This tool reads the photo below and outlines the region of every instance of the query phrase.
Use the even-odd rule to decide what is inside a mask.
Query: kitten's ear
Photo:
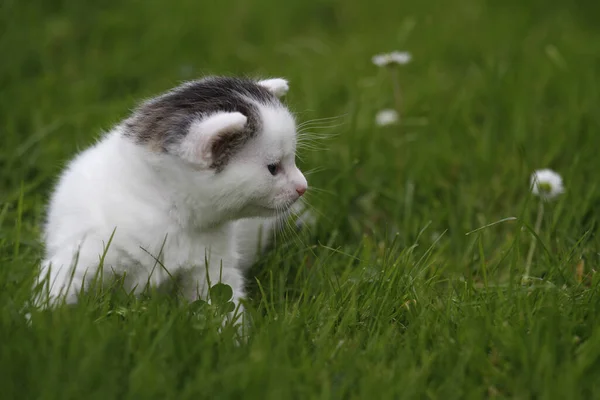
[[[247,122],[247,117],[239,112],[218,112],[207,117],[193,122],[190,127],[185,139],[181,142],[179,154],[186,160],[193,163],[202,168],[209,168],[216,160],[220,156],[214,152],[219,152],[223,142],[230,138],[235,137],[244,130]]]
[[[275,79],[270,79],[259,81],[257,84],[265,88],[278,97],[282,97],[288,92],[289,88],[288,81],[284,79],[280,78],[273,78]]]

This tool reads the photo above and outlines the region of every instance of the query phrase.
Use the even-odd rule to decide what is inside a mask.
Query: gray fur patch
[[[282,106],[279,99],[264,87],[249,79],[229,77],[208,77],[200,80],[188,82],[142,104],[124,121],[125,135],[133,138],[137,143],[148,146],[154,150],[167,153],[184,139],[192,122],[214,112],[239,112],[247,117],[247,123],[244,131],[225,134],[212,146],[213,169],[221,171],[235,153],[241,149],[248,140],[257,135],[261,127],[261,122],[258,107],[250,99],[262,104]]]

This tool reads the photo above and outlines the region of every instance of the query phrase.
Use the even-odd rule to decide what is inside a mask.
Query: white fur
[[[178,156],[154,152],[124,136],[123,129],[120,125],[104,136],[100,141],[77,156],[64,171],[52,196],[45,228],[46,257],[41,270],[41,278],[49,273],[50,283],[49,290],[50,300],[55,301],[62,292],[70,304],[76,301],[76,293],[96,274],[101,256],[106,251],[103,266],[104,277],[111,276],[113,272],[126,274],[125,284],[139,293],[147,284],[158,285],[169,278],[157,258],[171,274],[182,273],[185,278],[184,294],[190,300],[207,297],[206,273],[213,284],[220,280],[233,288],[235,303],[244,295],[241,267],[250,264],[258,240],[244,240],[261,223],[272,226],[277,210],[288,209],[298,198],[297,188],[306,188],[306,180],[295,164],[296,136],[294,119],[284,107],[271,108],[260,106],[263,128],[230,162],[224,170],[218,173],[208,168],[207,145],[220,131],[241,129],[247,121],[240,113],[221,113],[193,123],[187,138],[181,145]],[[269,172],[267,164],[281,162],[281,172],[273,177]],[[114,230],[114,236],[107,250],[106,245]],[[263,217],[257,221],[248,218]]]
[[[284,79],[278,78],[271,79],[263,80],[257,83],[264,87],[278,97],[284,96],[289,90],[288,81]]]

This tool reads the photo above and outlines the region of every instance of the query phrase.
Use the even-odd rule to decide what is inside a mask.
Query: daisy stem
[[[398,75],[398,70],[394,67],[390,68],[390,72],[392,83],[392,87],[395,101],[398,114],[401,121],[402,107],[402,96],[400,83]]]
[[[532,240],[527,257],[526,264],[525,273],[523,277],[524,281],[529,278],[530,274],[531,265],[536,246],[537,242],[536,236],[532,235]],[[543,219],[544,209],[544,201],[539,201],[537,217],[535,224],[534,229],[535,234],[539,236],[541,225]]]

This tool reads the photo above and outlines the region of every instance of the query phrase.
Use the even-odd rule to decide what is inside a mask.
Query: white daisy
[[[534,172],[531,176],[530,181],[533,194],[540,197],[544,200],[552,200],[564,192],[563,182],[560,175],[552,170],[548,169],[542,169]]]
[[[391,109],[385,109],[380,111],[379,111],[376,116],[376,121],[377,125],[381,126],[385,126],[395,124],[399,121],[399,116],[397,112],[395,110]]]
[[[386,66],[392,64],[404,65],[410,62],[413,56],[408,52],[404,52],[394,51],[390,53],[386,53],[378,54],[372,57],[372,62],[376,65],[381,67]]]

